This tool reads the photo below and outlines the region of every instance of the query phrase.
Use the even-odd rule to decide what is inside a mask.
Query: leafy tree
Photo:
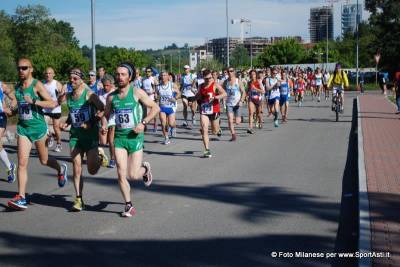
[[[295,40],[296,39],[285,39],[265,48],[263,52],[258,57],[256,60],[256,65],[264,67],[271,65],[280,64],[297,64],[301,62],[305,57],[305,50],[302,45]]]
[[[211,70],[215,70],[219,71],[223,69],[223,64],[220,62],[214,59],[210,59],[202,61],[197,65],[196,70],[199,71],[203,68],[205,68]]]
[[[237,68],[240,67],[245,67],[250,66],[250,58],[248,50],[242,45],[237,45],[235,49],[232,52],[232,57],[231,64],[232,66]]]
[[[15,66],[14,57],[14,45],[15,47],[14,41],[12,37],[12,29],[13,25],[12,22],[11,17],[7,15],[4,11],[0,11],[0,34],[1,38],[0,45],[0,70],[1,68],[0,76],[0,80],[11,80],[15,79],[17,74]]]
[[[369,18],[369,23],[371,27],[371,31],[373,35],[371,48],[376,51],[380,51],[381,57],[380,66],[392,72],[400,69],[400,53],[399,55],[400,47],[400,2],[397,0],[365,0],[365,7],[371,14]],[[373,59],[373,54],[369,56]]]

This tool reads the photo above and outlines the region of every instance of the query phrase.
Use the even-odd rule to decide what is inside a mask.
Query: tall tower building
[[[354,33],[355,33],[356,29],[357,15],[357,5],[355,4],[342,5],[341,16],[342,36],[349,32]],[[362,6],[360,3],[358,6],[359,22],[362,20]]]
[[[309,27],[310,33],[310,39],[312,43],[323,41],[327,39],[333,40],[334,27],[333,26],[333,8],[328,6],[324,6],[326,7],[311,8],[310,11]]]

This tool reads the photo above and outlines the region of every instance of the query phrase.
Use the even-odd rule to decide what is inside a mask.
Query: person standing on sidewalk
[[[4,165],[7,171],[7,179],[8,183],[13,183],[15,180],[15,171],[16,165],[9,160],[8,155],[5,149],[4,150],[2,139],[5,133],[7,124],[7,116],[13,115],[11,109],[7,107],[5,100],[5,95],[11,100],[10,107],[16,107],[17,103],[15,96],[11,91],[8,86],[0,81],[0,159]]]
[[[33,69],[31,60],[24,58],[19,59],[17,68],[20,80],[16,87],[15,92],[19,114],[17,126],[18,141],[18,194],[8,202],[8,206],[13,209],[20,210],[27,210],[26,189],[28,178],[28,172],[27,170],[29,157],[32,146],[34,143],[39,156],[40,163],[58,171],[58,186],[63,187],[67,180],[67,166],[65,163],[60,165],[56,159],[48,156],[48,150],[45,143],[48,129],[43,114],[43,108],[54,108],[59,104],[53,100],[41,82],[32,77]]]
[[[395,77],[394,88],[395,92],[396,102],[398,110],[396,114],[400,114],[400,71],[398,72],[396,72]]]
[[[146,187],[150,186],[153,180],[152,176],[151,167],[149,162],[143,162],[144,131],[145,125],[149,123],[157,114],[160,110],[157,104],[148,95],[145,91],[133,87],[130,83],[135,73],[135,69],[130,63],[121,63],[116,70],[117,89],[107,97],[105,112],[105,116],[102,120],[102,130],[104,135],[107,131],[107,121],[112,113],[114,113],[116,125],[114,142],[119,186],[125,202],[125,208],[121,215],[123,217],[131,217],[135,215],[136,211],[131,201],[129,178],[135,180],[142,179]],[[143,111],[140,103],[147,107],[150,112],[143,119]]]

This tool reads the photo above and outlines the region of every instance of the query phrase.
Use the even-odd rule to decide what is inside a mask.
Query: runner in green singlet
[[[146,162],[141,163],[143,158],[144,126],[156,116],[160,109],[156,103],[147,95],[145,91],[135,89],[130,85],[135,69],[130,63],[122,63],[116,70],[116,78],[118,89],[112,93],[107,98],[105,112],[105,117],[102,121],[102,132],[104,135],[107,131],[107,121],[113,112],[115,116],[115,138],[114,142],[118,176],[118,180],[122,194],[126,204],[124,210],[121,215],[124,217],[130,217],[134,215],[136,211],[131,202],[130,187],[127,177],[131,179],[143,179],[144,184],[149,187],[152,182],[152,176],[150,163]],[[150,111],[145,118],[142,119],[143,113],[140,103],[146,106]]]
[[[104,105],[99,98],[83,81],[83,73],[79,68],[75,68],[70,71],[69,79],[73,89],[74,90],[59,100],[66,100],[69,111],[69,119],[61,126],[65,130],[71,124],[70,135],[70,150],[73,166],[73,173],[74,185],[76,196],[72,208],[73,211],[81,211],[84,207],[84,203],[82,199],[83,184],[82,173],[82,160],[85,153],[87,160],[87,167],[89,174],[93,175],[97,173],[101,165],[102,159],[98,149],[99,132],[98,121],[104,114]]]
[[[18,194],[8,202],[8,207],[18,210],[23,210],[27,209],[27,201],[25,195],[28,178],[27,171],[28,161],[33,142],[34,143],[40,159],[40,163],[58,171],[58,186],[63,187],[67,180],[67,164],[60,165],[56,159],[48,156],[48,150],[45,143],[47,135],[47,125],[44,119],[42,108],[54,108],[59,104],[53,101],[41,82],[32,77],[33,69],[31,61],[25,58],[21,58],[18,62],[17,68],[20,80],[19,84],[16,86],[15,93],[18,105],[18,109],[14,109],[14,114],[18,110],[19,115],[17,127],[18,141]]]

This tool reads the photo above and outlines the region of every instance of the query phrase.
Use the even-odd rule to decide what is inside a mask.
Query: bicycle
[[[333,96],[332,103],[333,101],[332,111],[336,112],[335,113],[336,118],[336,122],[340,121],[339,120],[339,113],[341,113],[343,112],[342,107],[342,91],[340,90],[335,90],[335,94]]]

